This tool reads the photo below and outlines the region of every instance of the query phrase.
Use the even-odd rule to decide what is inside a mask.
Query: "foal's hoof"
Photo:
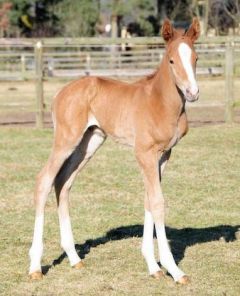
[[[84,263],[81,261],[80,260],[77,264],[73,265],[73,268],[78,269],[76,270],[81,269],[84,267]]]
[[[186,285],[190,283],[190,278],[186,275],[184,275],[184,276],[180,278],[177,282],[177,283],[182,285]]]
[[[38,271],[34,272],[30,274],[29,275],[29,279],[32,280],[42,280],[43,279],[43,275],[41,271]]]
[[[160,279],[164,277],[165,275],[163,271],[161,270],[158,271],[151,275],[154,279]]]

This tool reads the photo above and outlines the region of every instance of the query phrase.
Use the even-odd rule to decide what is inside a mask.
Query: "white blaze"
[[[198,88],[194,73],[193,68],[191,62],[191,57],[192,51],[190,47],[185,43],[180,43],[178,50],[179,51],[179,55],[188,78],[188,80],[190,84],[190,89],[192,93],[192,94],[196,94],[198,92]]]

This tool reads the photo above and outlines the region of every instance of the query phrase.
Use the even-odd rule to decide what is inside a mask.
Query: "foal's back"
[[[127,144],[132,145],[134,140],[135,124],[140,111],[141,111],[141,117],[144,116],[142,113],[148,111],[147,100],[149,96],[151,80],[142,80],[132,83],[128,83],[112,79],[108,79],[100,77],[86,77],[70,83],[63,88],[56,96],[53,103],[53,113],[56,124],[69,125],[69,128],[75,126],[79,126],[79,121],[83,121],[86,126],[94,125],[98,125],[105,133],[110,135]]]

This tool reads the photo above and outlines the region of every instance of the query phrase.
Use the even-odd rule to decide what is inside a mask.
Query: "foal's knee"
[[[162,200],[158,200],[152,201],[150,205],[151,211],[153,218],[155,224],[160,224],[164,223],[165,205],[164,199],[160,199]]]

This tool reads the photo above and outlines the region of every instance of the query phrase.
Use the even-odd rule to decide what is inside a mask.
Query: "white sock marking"
[[[64,218],[63,219],[59,213],[60,234],[61,236],[61,245],[68,257],[70,262],[70,265],[73,266],[79,262],[81,260],[77,253],[75,248],[73,236],[72,231],[71,224],[69,216]]]
[[[145,211],[144,227],[143,236],[142,249],[142,253],[147,263],[147,264],[149,271],[150,274],[153,274],[160,270],[159,266],[156,261],[155,259],[154,252],[153,231],[154,224],[152,216],[150,212],[146,210]]]
[[[35,221],[34,229],[34,233],[33,238],[32,245],[29,252],[30,260],[30,268],[29,273],[32,273],[36,271],[41,271],[41,259],[43,251],[43,244],[42,240],[44,223],[44,215],[39,215],[41,216],[36,216]]]
[[[172,254],[169,247],[167,239],[164,225],[160,225],[162,226],[156,226],[156,230],[158,245],[159,249],[160,261],[162,266],[167,269],[167,271],[171,274],[175,281],[178,281],[181,277],[185,275],[178,267],[175,262]]]

